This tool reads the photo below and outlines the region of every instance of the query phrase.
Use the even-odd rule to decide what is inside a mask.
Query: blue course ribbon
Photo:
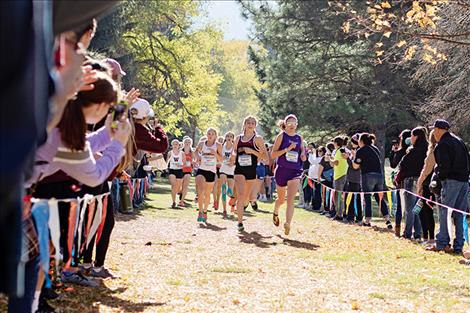
[[[353,199],[354,203],[354,207],[355,215],[357,218],[358,214],[357,201],[357,195],[355,192],[354,197],[354,201]]]
[[[463,231],[465,239],[467,243],[468,244],[470,245],[469,239],[468,226],[467,219],[465,215],[463,217]]]
[[[40,257],[40,264],[45,274],[46,283],[46,287],[51,285],[48,273],[49,271],[49,260],[50,256],[49,251],[49,228],[48,224],[49,218],[49,207],[47,202],[39,202],[34,204],[31,210],[32,215],[34,219],[37,232],[38,238]]]

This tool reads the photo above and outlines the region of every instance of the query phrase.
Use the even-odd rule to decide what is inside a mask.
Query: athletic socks
[[[222,188],[222,199],[224,202],[224,204],[227,198],[227,185],[225,184],[223,184],[221,190]]]

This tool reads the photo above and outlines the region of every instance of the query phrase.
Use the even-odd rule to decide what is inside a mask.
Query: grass
[[[273,226],[271,220],[272,204],[260,204],[260,208],[269,213],[250,213],[245,222],[246,233],[236,232],[236,221],[222,219],[221,215],[209,212],[210,227],[200,227],[196,222],[196,207],[179,210],[170,209],[169,185],[163,181],[158,181],[149,198],[145,209],[132,216],[118,216],[105,266],[122,278],[103,281],[97,289],[74,286],[72,291],[60,290],[61,298],[50,303],[65,312],[302,312],[467,312],[470,305],[470,268],[458,264],[459,256],[426,252],[422,246],[394,237],[392,233],[333,222],[320,215],[300,209],[296,210],[290,236],[286,237],[281,229]],[[5,311],[5,298],[0,298],[0,311]],[[374,223],[383,227],[383,221],[377,218]],[[192,189],[189,198],[193,200],[194,194]],[[284,219],[282,209],[280,217]]]

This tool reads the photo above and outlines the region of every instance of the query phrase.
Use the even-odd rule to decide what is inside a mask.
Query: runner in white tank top
[[[233,151],[234,146],[234,142],[235,136],[233,132],[227,132],[225,135],[224,144],[222,148],[222,155],[223,157],[222,166],[220,169],[220,174],[222,189],[222,197],[223,215],[225,219],[227,213],[226,206],[227,194],[230,198],[234,198],[234,177],[235,165],[231,159]],[[231,212],[234,213],[234,201],[231,207]]]
[[[182,168],[184,160],[184,155],[180,147],[180,142],[176,139],[174,139],[171,144],[173,149],[168,153],[167,161],[169,169],[169,180],[171,184],[172,188],[172,194],[171,192],[172,200],[172,208],[177,208],[176,201],[177,193],[181,190],[182,184],[183,175]]]
[[[199,213],[198,216],[198,222],[203,222],[204,224],[207,220],[207,211],[210,201],[210,195],[213,189],[216,175],[216,166],[218,161],[222,161],[222,157],[221,155],[222,149],[221,145],[216,141],[217,137],[216,129],[210,128],[207,131],[207,140],[199,143],[196,151],[200,153],[197,158],[200,165],[196,174],[196,188],[197,192]]]

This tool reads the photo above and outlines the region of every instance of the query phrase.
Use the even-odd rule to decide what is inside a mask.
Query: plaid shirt
[[[21,259],[27,262],[28,261],[33,259],[39,255],[39,249],[38,236],[33,221],[31,213],[31,209],[32,205],[29,199],[23,202],[23,219],[22,223],[23,237],[23,244],[22,255]]]

